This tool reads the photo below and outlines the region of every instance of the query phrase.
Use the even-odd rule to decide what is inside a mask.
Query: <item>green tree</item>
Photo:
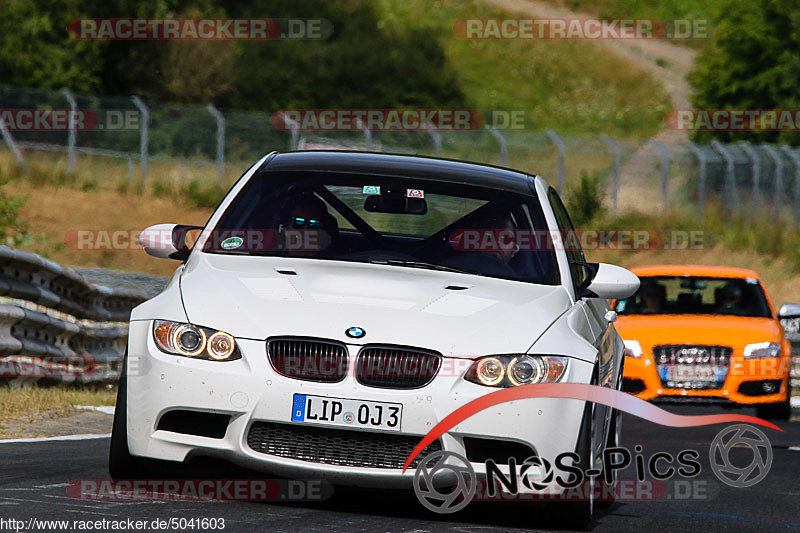
[[[452,66],[448,62],[434,30],[381,27],[373,7],[367,0],[356,0],[336,3],[325,0],[295,0],[291,2],[276,0],[257,0],[244,4],[230,0],[219,0],[231,17],[256,17],[326,19],[333,24],[333,34],[326,40],[239,41],[241,52],[238,57],[236,82],[232,98],[224,104],[236,107],[273,111],[284,108],[307,107],[368,108],[395,108],[407,106],[433,107],[463,105],[464,99]]]
[[[67,32],[67,25],[72,20],[86,15],[85,2],[80,0],[4,0],[0,5],[0,33],[3,37],[0,41],[0,80],[5,84],[44,88],[54,88],[69,87],[76,90],[91,91],[101,89],[98,73],[102,66],[102,42],[72,39]]]
[[[0,80],[3,84],[52,89],[67,88],[110,95],[138,94],[146,99],[225,106],[268,111],[296,107],[427,107],[464,106],[464,99],[453,68],[446,58],[436,30],[381,26],[372,3],[366,0],[331,2],[327,0],[256,0],[246,3],[235,0],[0,0]],[[328,19],[334,26],[333,36],[325,40],[163,41],[86,40],[73,38],[66,29],[71,21],[83,18],[126,18],[131,17],[155,18],[172,17],[208,17]]]
[[[766,0],[755,2],[744,0],[729,0],[722,9],[711,46],[698,57],[690,82],[695,90],[693,106],[701,109],[796,109],[800,107],[800,0]],[[695,140],[705,141],[715,138],[725,141],[737,139],[772,142],[779,141],[800,144],[800,137],[797,131],[769,132],[732,131],[728,132],[697,132]]]

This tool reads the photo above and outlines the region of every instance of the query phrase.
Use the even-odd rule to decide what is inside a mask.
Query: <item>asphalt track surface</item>
[[[53,530],[78,530],[71,521],[123,521],[129,518],[145,521],[200,518],[224,518],[224,531],[325,531],[451,531],[468,532],[538,530],[559,529],[546,507],[522,503],[508,504],[473,503],[457,514],[438,515],[424,509],[412,494],[337,488],[331,498],[322,502],[295,502],[85,501],[69,497],[66,486],[74,480],[107,478],[108,438],[87,440],[22,443],[0,443],[0,531],[14,531],[7,519],[21,520],[25,524],[18,531]],[[773,463],[768,475],[757,485],[747,488],[732,488],[720,482],[709,467],[708,452],[711,441],[724,425],[684,429],[663,427],[627,415],[624,421],[624,446],[630,448],[641,444],[645,457],[657,451],[676,453],[687,448],[699,451],[703,471],[690,482],[683,481],[681,490],[666,484],[668,494],[655,500],[621,502],[596,512],[594,531],[800,531],[800,422],[795,411],[795,422],[779,424],[785,433],[763,428],[772,443]],[[668,409],[684,414],[706,414],[726,412],[718,408],[681,406]],[[68,520],[70,524],[66,529],[29,526],[31,520]],[[171,531],[201,531],[184,523],[183,527],[161,529]],[[633,479],[636,472],[632,466],[623,472],[622,479]],[[686,487],[695,483],[695,495],[687,497]],[[754,415],[754,410],[736,411]]]

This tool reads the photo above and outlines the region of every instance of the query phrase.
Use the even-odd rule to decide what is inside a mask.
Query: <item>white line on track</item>
[[[48,437],[26,438],[0,439],[0,444],[13,443],[28,443],[50,441],[70,441],[96,439],[108,438],[112,435],[109,433],[104,434],[80,434]]]
[[[79,405],[75,405],[74,407],[81,410],[89,410],[101,412],[106,414],[113,415],[115,410],[115,406],[95,406]]]

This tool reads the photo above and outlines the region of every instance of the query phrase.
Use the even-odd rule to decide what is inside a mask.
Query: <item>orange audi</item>
[[[623,390],[647,400],[683,402],[705,402],[748,405],[757,407],[759,417],[788,421],[791,413],[789,371],[790,347],[772,304],[756,273],[745,269],[716,266],[666,265],[630,269],[641,279],[640,289],[632,297],[614,302],[614,309],[618,316],[617,329],[625,345]],[[793,314],[794,304],[785,304],[780,315]]]

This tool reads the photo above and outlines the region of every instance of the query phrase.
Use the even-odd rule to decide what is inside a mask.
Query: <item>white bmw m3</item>
[[[415,156],[341,152],[292,152],[265,156],[240,177],[203,229],[164,223],[144,230],[140,240],[149,254],[181,262],[164,291],[132,311],[125,369],[120,385],[111,446],[110,471],[114,478],[141,477],[143,463],[153,459],[180,462],[196,457],[222,458],[251,469],[283,477],[327,479],[330,483],[370,487],[411,488],[414,470],[402,471],[405,460],[427,432],[460,406],[499,389],[532,383],[571,382],[621,388],[623,345],[613,326],[614,316],[605,299],[630,297],[639,286],[636,276],[613,265],[587,263],[577,242],[566,243],[573,229],[559,195],[540,177],[497,167]],[[577,451],[590,464],[599,464],[602,447],[619,442],[618,414],[604,406],[571,399],[537,398],[503,404],[469,417],[431,444],[420,457],[438,450],[454,451],[468,459],[480,475],[488,457],[500,464],[533,456],[551,459],[563,451]],[[190,248],[185,237],[195,228],[199,235]]]

